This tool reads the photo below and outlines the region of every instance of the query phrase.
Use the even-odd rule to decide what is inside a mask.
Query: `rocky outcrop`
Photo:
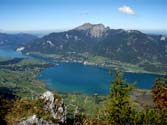
[[[51,114],[53,118],[59,121],[59,122],[64,123],[66,120],[66,112],[64,104],[63,99],[62,100],[59,96],[55,96],[52,92],[48,91],[44,93],[40,98],[40,99],[44,100],[45,106],[44,105],[44,110],[49,111],[50,111]]]
[[[57,95],[54,95],[52,92],[48,91],[44,93],[40,96],[39,100],[40,99],[43,103],[44,105],[43,110],[44,112],[48,112],[52,118],[52,120],[45,120],[44,118],[37,116],[37,114],[32,115],[27,118],[23,118],[19,124],[20,125],[35,125],[33,124],[38,125],[57,125],[62,124],[66,122],[66,109],[62,98]]]
[[[86,23],[74,29],[76,30],[80,30],[87,31],[87,34],[90,35],[90,36],[95,38],[99,38],[103,37],[104,34],[109,30],[111,29],[108,27],[106,27],[102,24],[94,24]]]

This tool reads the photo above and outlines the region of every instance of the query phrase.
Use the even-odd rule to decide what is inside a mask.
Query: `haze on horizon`
[[[61,31],[73,28],[87,22],[93,23],[98,24],[96,23],[101,23],[114,29],[122,28],[125,29],[135,29],[149,31],[167,31],[167,16],[165,12],[167,9],[167,0],[0,0],[0,9],[1,7],[0,16],[0,31],[13,32],[38,31]]]

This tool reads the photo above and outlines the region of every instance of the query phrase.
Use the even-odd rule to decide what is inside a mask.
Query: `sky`
[[[47,30],[58,31],[71,29],[84,23],[89,22],[95,24],[101,23],[114,29],[134,29],[150,31],[167,31],[167,0],[0,0],[0,31],[20,31],[18,32],[27,31],[43,31]]]

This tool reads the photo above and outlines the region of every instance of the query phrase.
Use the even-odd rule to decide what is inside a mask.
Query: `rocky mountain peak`
[[[92,28],[93,26],[93,24],[89,23],[84,23],[83,25],[79,26],[76,28],[74,29],[79,30],[88,30]]]
[[[86,23],[82,25],[74,29],[76,30],[80,30],[78,31],[82,30],[87,32],[87,34],[91,35],[91,37],[97,38],[101,38],[104,34],[104,33],[110,29],[109,27],[106,27],[102,24],[96,24]]]

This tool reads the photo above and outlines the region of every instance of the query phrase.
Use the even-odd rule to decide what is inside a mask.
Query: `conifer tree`
[[[131,122],[132,120],[130,115],[132,111],[131,105],[129,101],[130,96],[130,92],[131,92],[133,88],[132,85],[128,84],[125,79],[124,81],[122,78],[122,76],[123,76],[121,72],[116,72],[115,77],[113,81],[111,81],[111,85],[110,92],[106,108],[106,112],[108,113],[109,124],[123,124]]]

